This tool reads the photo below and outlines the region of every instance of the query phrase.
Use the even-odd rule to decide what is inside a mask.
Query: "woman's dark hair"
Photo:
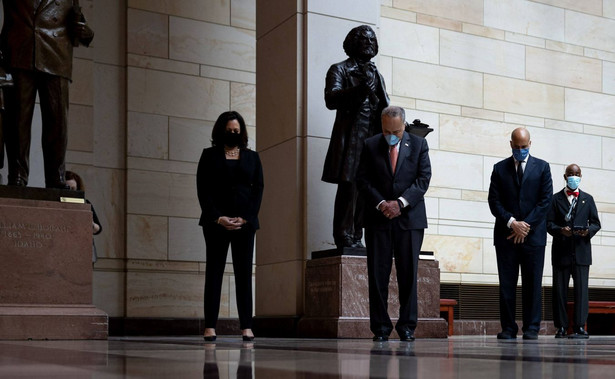
[[[85,187],[82,178],[77,174],[71,171],[66,170],[65,175],[65,180],[75,180],[77,187],[76,189],[80,191],[85,191]]]
[[[228,122],[233,120],[237,120],[240,125],[240,129],[241,141],[239,145],[239,149],[243,149],[247,148],[248,142],[248,135],[247,130],[244,119],[238,112],[234,111],[228,111],[222,113],[218,118],[215,123],[212,132],[212,138],[211,140],[212,146],[224,146],[224,135],[226,131],[226,126]]]

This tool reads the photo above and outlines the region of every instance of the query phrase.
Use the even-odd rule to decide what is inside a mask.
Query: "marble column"
[[[257,65],[256,122],[258,129],[257,147],[263,163],[265,179],[265,192],[260,215],[261,229],[257,234],[255,299],[256,329],[268,320],[297,320],[304,314],[305,266],[312,252],[334,248],[332,233],[333,205],[336,187],[320,180],[325,156],[336,112],[327,109],[324,100],[325,75],[330,65],[347,59],[342,46],[346,34],[354,27],[367,23],[378,32],[380,0],[353,1],[257,0]],[[291,328],[296,324],[292,321],[287,324]]]

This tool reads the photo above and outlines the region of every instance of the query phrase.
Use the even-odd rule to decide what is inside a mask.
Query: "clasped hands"
[[[511,230],[512,228],[511,234],[506,239],[513,239],[513,243],[516,244],[523,243],[530,231],[530,225],[523,221],[513,221],[511,224]]]
[[[244,219],[240,217],[233,217],[221,216],[218,220],[218,224],[219,224],[228,230],[239,230],[247,221]]]
[[[579,230],[575,230],[573,231],[568,225],[560,229],[561,234],[567,237],[571,237],[573,234],[581,237],[585,237],[589,234],[589,230],[587,229]]]
[[[393,200],[389,201],[385,201],[381,203],[378,209],[379,209],[386,218],[391,219],[392,219],[401,215],[401,211],[398,203],[397,200]]]

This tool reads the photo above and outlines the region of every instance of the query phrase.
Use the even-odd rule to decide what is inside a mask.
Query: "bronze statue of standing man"
[[[322,177],[323,181],[338,185],[334,208],[333,233],[335,243],[339,250],[345,247],[361,248],[363,208],[363,201],[358,192],[356,185],[356,174],[364,140],[381,131],[380,112],[389,105],[389,99],[385,89],[385,83],[372,60],[378,53],[378,45],[375,33],[370,26],[362,25],[351,30],[344,40],[343,47],[349,58],[342,62],[334,64],[329,68],[326,78],[325,101],[328,109],[337,110]]]
[[[7,113],[4,122],[4,137],[7,151],[8,169],[8,185],[26,186],[28,182],[31,128],[36,96],[39,95],[42,120],[42,147],[44,163],[45,183],[46,188],[67,188],[64,180],[67,137],[69,94],[68,94],[72,71],[73,46],[81,45],[88,46],[93,38],[93,31],[87,26],[77,0],[3,0],[4,22],[0,38],[0,47],[4,59],[3,66],[13,76],[14,86],[6,97]]]

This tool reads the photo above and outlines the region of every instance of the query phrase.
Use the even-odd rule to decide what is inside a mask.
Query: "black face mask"
[[[240,145],[242,139],[241,134],[228,131],[226,131],[224,135],[223,141],[225,146],[230,147],[235,147]]]

